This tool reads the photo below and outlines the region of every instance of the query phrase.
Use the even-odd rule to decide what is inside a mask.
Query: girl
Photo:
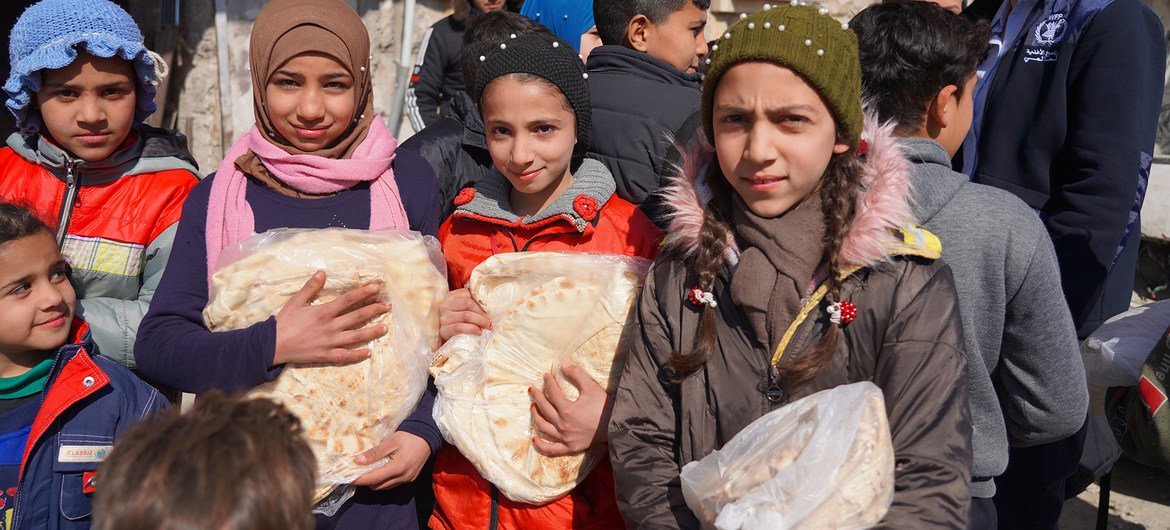
[[[842,384],[870,380],[883,389],[896,458],[896,494],[882,527],[965,527],[968,508],[971,455],[960,326],[955,290],[948,268],[938,261],[937,239],[909,224],[907,164],[886,131],[870,131],[869,145],[861,142],[860,69],[855,35],[815,6],[781,6],[750,16],[731,27],[715,44],[703,85],[702,114],[706,136],[716,148],[703,181],[712,198],[703,206],[692,182],[682,182],[669,190],[667,202],[674,206],[669,246],[646,282],[632,331],[631,349],[616,395],[610,426],[610,448],[623,516],[633,528],[700,526],[684,504],[679,483],[679,468],[716,450],[755,419],[794,400]]]
[[[137,421],[166,407],[166,399],[124,367],[97,353],[89,324],[76,316],[77,298],[69,278],[71,270],[57,246],[52,230],[26,209],[0,201],[0,528],[52,528],[89,529],[96,468],[117,437]]]
[[[168,69],[160,57],[143,46],[143,35],[129,14],[109,0],[44,0],[27,9],[11,30],[10,74],[5,85],[8,106],[21,130],[8,138],[8,146],[0,151],[0,199],[29,205],[45,222],[56,227],[56,241],[73,268],[72,280],[79,298],[79,313],[93,325],[92,337],[106,355],[132,368],[134,339],[168,261],[182,204],[200,175],[181,135],[142,123],[157,109],[154,101],[157,85]]]
[[[276,378],[285,363],[342,362],[364,359],[369,352],[350,348],[387,332],[384,327],[358,330],[368,320],[389,310],[385,305],[371,302],[379,288],[372,285],[350,292],[330,304],[307,305],[325,281],[320,272],[275,317],[242,330],[214,334],[203,327],[201,313],[207,303],[209,279],[222,249],[251,235],[280,227],[303,228],[411,229],[434,235],[438,221],[436,184],[430,167],[415,154],[395,151],[395,141],[372,106],[368,33],[357,13],[342,0],[274,0],[261,9],[252,31],[250,59],[256,126],[233,146],[216,174],[197,185],[185,205],[176,240],[176,251],[136,343],[136,354],[141,372],[159,383],[188,392],[244,390]],[[413,480],[441,440],[431,415],[433,388],[395,434],[360,458],[362,465],[393,454],[392,462],[356,480],[357,485],[390,490],[381,494],[364,487],[333,519],[319,518],[319,528],[416,528],[411,488],[399,486]]]
[[[461,333],[478,333],[492,324],[464,287],[476,265],[498,252],[571,251],[654,257],[660,235],[652,223],[631,204],[614,196],[615,180],[599,161],[583,158],[589,143],[591,107],[583,65],[569,44],[540,35],[507,39],[485,55],[477,73],[473,96],[479,104],[495,172],[456,196],[456,210],[440,230],[452,291],[440,307],[441,335],[444,340]],[[436,511],[430,522],[431,529],[496,528],[522,529],[619,528],[622,523],[616,507],[611,468],[604,461],[569,495],[540,507],[514,502],[499,494],[454,447],[447,445],[440,451],[435,464]],[[566,366],[563,373],[582,391],[579,399],[568,402],[550,374],[545,376],[545,394],[535,394],[536,449],[555,456],[578,452],[605,441],[606,393],[578,367]]]

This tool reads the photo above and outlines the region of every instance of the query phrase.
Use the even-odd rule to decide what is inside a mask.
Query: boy
[[[58,249],[51,230],[32,213],[14,205],[0,202],[0,529],[27,528],[90,528],[90,495],[96,490],[95,470],[119,434],[135,422],[165,407],[168,402],[156,391],[116,363],[97,354],[89,325],[75,315],[77,297],[69,280],[70,268]]]
[[[316,463],[298,419],[278,404],[267,400],[244,400],[227,398],[217,391],[201,397],[192,410],[182,415],[176,408],[133,428],[121,438],[101,468],[103,487],[94,500],[94,528],[98,530],[152,530],[168,528],[202,528],[228,530],[278,529],[283,530],[311,530],[314,526],[312,496]]]
[[[667,174],[673,148],[670,138],[700,107],[701,76],[697,71],[708,50],[704,32],[710,0],[594,0],[594,19],[603,45],[591,51],[587,64],[589,88],[593,98],[593,137],[589,153],[604,163],[617,181],[619,197],[638,205],[662,227],[651,201],[644,203],[659,187],[661,175]]]
[[[417,153],[428,161],[438,177],[440,205],[442,209],[441,220],[445,220],[454,210],[454,197],[461,189],[473,185],[494,169],[484,138],[484,127],[475,103],[465,90],[459,90],[452,97],[451,112],[404,141],[400,147]],[[480,63],[479,57],[514,35],[551,34],[544,26],[526,17],[506,11],[495,11],[478,16],[467,25],[460,61],[463,78],[470,86],[474,86],[476,69]]]
[[[424,35],[407,93],[407,112],[414,130],[419,131],[451,113],[456,94],[464,90],[466,80],[461,69],[461,47],[468,24],[480,15],[505,9],[503,0],[453,0],[454,13],[431,26]]]
[[[180,135],[145,125],[142,121],[155,111],[156,84],[167,68],[160,58],[142,46],[143,36],[128,13],[108,0],[44,0],[26,10],[11,31],[11,72],[6,83],[7,104],[22,132],[9,136],[8,147],[0,150],[0,200],[26,202],[46,223],[56,227],[56,241],[75,272],[72,278],[80,301],[79,314],[93,325],[93,339],[107,356],[134,368],[132,350],[138,326],[150,303],[170,253],[176,220],[188,191],[197,183],[197,168]]]
[[[891,122],[910,160],[916,219],[943,242],[943,258],[950,265],[958,291],[968,360],[968,385],[973,428],[973,501],[969,528],[996,528],[995,479],[1007,467],[1009,446],[1028,446],[1055,441],[1079,431],[1088,405],[1087,389],[1072,318],[1064,302],[1055,253],[1041,220],[1023,202],[1008,192],[969,182],[965,176],[950,169],[950,161],[970,128],[976,67],[987,49],[988,26],[975,24],[932,3],[915,0],[886,0],[862,10],[849,25],[858,34],[864,97],[882,122]]]

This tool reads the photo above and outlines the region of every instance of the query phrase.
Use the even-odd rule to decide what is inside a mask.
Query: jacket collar
[[[648,54],[617,45],[605,45],[595,48],[588,57],[587,69],[589,73],[600,72],[612,72],[630,74],[657,82],[700,90],[702,81],[701,75],[697,73],[691,74],[680,71],[667,63]]]
[[[502,174],[495,169],[475,184],[475,188],[465,188],[456,198],[456,208],[454,216],[471,218],[500,225],[528,228],[535,228],[561,221],[569,223],[579,232],[583,233],[590,225],[595,225],[600,215],[600,209],[614,194],[616,187],[613,177],[603,163],[587,157],[573,173],[574,181],[566,191],[543,210],[532,216],[520,217],[512,212],[509,196],[512,186]]]
[[[97,364],[89,354],[96,351],[91,335],[88,324],[79,317],[75,317],[71,329],[69,343],[59,348],[45,388],[43,400],[35,418],[25,448],[18,476],[23,480],[28,461],[34,449],[56,421],[78,403],[107,386],[111,379]]]
[[[952,170],[950,160],[942,146],[931,140],[918,138],[902,138],[897,141],[905,150],[908,158],[913,164],[911,175],[914,203],[914,214],[919,223],[926,224],[953,199],[967,180],[964,176]]]
[[[452,97],[452,115],[463,125],[462,140],[463,144],[487,150],[486,145],[484,126],[481,115],[474,101],[466,91],[457,91]]]
[[[893,124],[879,125],[874,119],[867,117],[862,135],[868,146],[868,152],[864,160],[864,173],[859,184],[861,192],[854,215],[838,256],[839,261],[848,269],[873,266],[888,260],[895,255],[904,254],[935,255],[938,251],[926,247],[938,244],[936,238],[913,226],[911,195],[910,163],[903,148],[892,134]],[[705,161],[710,159],[709,146],[703,146],[699,152],[688,153],[680,173],[667,179],[669,183],[663,188],[664,215],[669,224],[664,246],[688,257],[693,256],[701,244],[700,230],[705,216],[705,205],[711,199],[702,179]],[[735,263],[739,250],[732,238],[728,243],[729,263]]]
[[[176,169],[187,170],[198,177],[198,165],[187,150],[185,137],[180,134],[142,124],[133,129],[125,142],[108,157],[100,161],[88,162],[73,158],[69,153],[39,134],[25,135],[14,133],[8,137],[7,143],[16,153],[29,162],[43,167],[60,180],[65,181],[70,167],[81,177],[85,185],[95,185],[110,182],[120,177]]]

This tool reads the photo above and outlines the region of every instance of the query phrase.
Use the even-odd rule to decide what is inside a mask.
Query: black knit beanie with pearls
[[[471,95],[482,113],[482,97],[485,87],[496,78],[506,75],[520,73],[538,76],[555,85],[568,101],[576,117],[576,142],[573,153],[573,160],[581,160],[589,147],[592,109],[584,64],[571,45],[562,40],[538,35],[522,36],[513,36],[479,57],[480,62]]]

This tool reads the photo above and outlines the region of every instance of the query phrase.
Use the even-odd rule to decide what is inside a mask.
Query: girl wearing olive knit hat
[[[797,399],[844,384],[870,380],[884,392],[896,462],[894,503],[887,509],[883,498],[872,520],[855,521],[859,526],[963,528],[968,513],[971,451],[960,325],[955,289],[936,237],[913,225],[908,202],[908,164],[886,128],[863,123],[856,35],[814,5],[783,5],[743,18],[712,44],[702,93],[702,115],[706,136],[714,148],[702,176],[693,167],[664,191],[671,221],[663,253],[647,281],[629,336],[631,348],[615,399],[608,436],[621,509],[630,526],[696,528],[700,523],[683,502],[679,480],[680,467],[721,447],[752,421]],[[829,469],[821,480],[834,480]]]

